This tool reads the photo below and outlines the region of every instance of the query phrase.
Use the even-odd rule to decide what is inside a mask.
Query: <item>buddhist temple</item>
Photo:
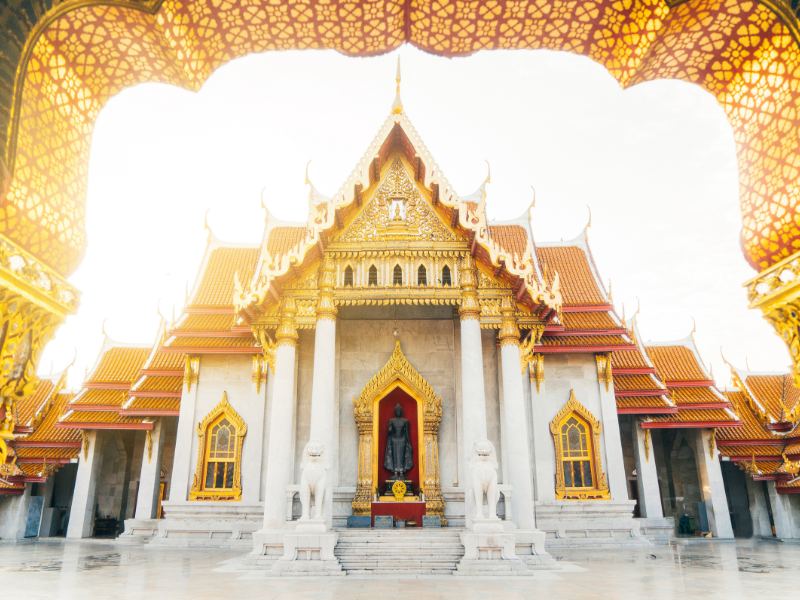
[[[334,196],[326,197],[309,184],[307,222],[285,223],[266,213],[262,242],[250,246],[220,241],[210,232],[201,266],[179,316],[161,325],[151,344],[137,347],[106,338],[92,369],[74,394],[64,390],[64,376],[39,379],[34,391],[16,404],[16,428],[0,483],[0,537],[108,537],[155,547],[217,546],[246,548],[251,563],[279,575],[420,571],[420,566],[368,560],[361,538],[372,534],[378,548],[381,528],[434,530],[439,556],[422,555],[434,571],[458,574],[518,574],[549,566],[553,549],[643,547],[681,537],[800,539],[800,395],[789,374],[750,373],[731,367],[731,390],[718,388],[691,335],[674,341],[645,341],[634,316],[629,322],[617,312],[589,247],[588,228],[569,241],[534,240],[534,207],[515,220],[499,223],[487,219],[488,180],[473,193],[461,196],[450,185],[404,111],[399,86],[389,114],[351,174]]]

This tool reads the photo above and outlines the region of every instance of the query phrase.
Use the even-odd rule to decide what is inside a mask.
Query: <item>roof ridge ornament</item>
[[[392,114],[399,115],[404,113],[401,97],[401,64],[400,57],[398,54],[396,65],[396,74],[395,78],[396,86],[396,91],[391,110]]]

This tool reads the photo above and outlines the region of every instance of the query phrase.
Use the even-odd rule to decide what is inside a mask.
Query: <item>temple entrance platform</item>
[[[733,542],[658,546],[643,550],[623,550],[565,554],[558,570],[538,571],[531,577],[461,577],[430,575],[408,575],[350,576],[334,578],[276,578],[261,570],[236,566],[246,553],[232,548],[186,548],[177,553],[173,548],[126,544],[103,540],[44,539],[31,543],[0,543],[0,571],[17,598],[51,599],[112,598],[120,600],[167,597],[171,600],[219,600],[222,589],[226,598],[330,600],[363,600],[396,596],[400,589],[403,597],[415,600],[464,600],[480,598],[613,598],[617,600],[711,598],[743,600],[757,596],[767,598],[793,598],[797,591],[796,565],[800,564],[800,545],[750,540]]]

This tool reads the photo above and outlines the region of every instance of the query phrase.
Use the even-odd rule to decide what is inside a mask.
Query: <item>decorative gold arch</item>
[[[570,390],[569,400],[556,415],[549,425],[555,446],[556,465],[555,490],[557,499],[608,499],[610,494],[605,473],[603,471],[600,450],[601,445],[600,436],[602,426],[596,417],[575,398],[574,390]],[[579,420],[584,422],[590,430],[587,435],[589,457],[591,464],[593,486],[582,489],[568,488],[566,484],[563,463],[563,443],[560,438],[562,425],[572,416],[576,416]]]
[[[438,435],[442,412],[442,400],[417,370],[408,361],[401,348],[400,341],[396,340],[394,350],[388,361],[369,381],[358,398],[354,398],[354,414],[359,434],[358,459],[358,476],[356,493],[352,505],[354,515],[370,515],[378,478],[378,403],[389,393],[398,387],[409,394],[417,403],[418,429],[424,440],[418,447],[418,461],[427,514],[444,517],[444,502],[441,491],[438,446]]]
[[[197,426],[198,445],[196,470],[193,479],[189,495],[189,500],[223,500],[236,501],[240,500],[242,491],[241,472],[242,449],[244,438],[247,432],[247,426],[243,419],[230,404],[228,400],[227,392],[223,392],[222,399],[204,418]],[[211,425],[222,418],[227,419],[233,426],[236,431],[236,438],[234,442],[234,463],[233,486],[224,490],[206,489],[204,484],[206,467],[209,451],[207,438],[207,432]]]

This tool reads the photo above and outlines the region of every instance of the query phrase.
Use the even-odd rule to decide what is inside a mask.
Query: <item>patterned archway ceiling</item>
[[[584,0],[482,1],[379,0],[368,2],[246,0],[7,0],[0,9],[0,125],[6,129],[0,231],[64,274],[76,268],[85,246],[84,203],[91,134],[96,116],[109,97],[126,87],[144,81],[161,81],[196,90],[220,64],[248,53],[287,48],[332,48],[349,55],[372,55],[390,51],[407,42],[431,53],[452,56],[499,48],[551,48],[583,54],[604,65],[623,86],[660,78],[674,78],[699,84],[718,99],[732,124],[738,151],[743,249],[748,261],[760,270],[800,249],[800,136],[798,126],[800,99],[800,56],[796,19],[787,0],[691,0],[679,3],[656,0]]]

